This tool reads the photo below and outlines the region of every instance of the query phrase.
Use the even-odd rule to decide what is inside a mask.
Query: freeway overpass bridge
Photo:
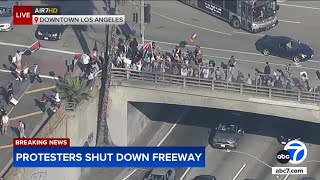
[[[180,76],[141,72],[129,69],[121,69],[117,68],[112,70],[112,80],[109,97],[108,122],[111,138],[116,145],[124,146],[131,144],[135,139],[141,133],[147,122],[138,117],[132,118],[130,114],[134,111],[134,107],[129,102],[157,103],[181,105],[224,109],[269,115],[311,122],[320,123],[320,94],[315,92],[305,92],[259,86],[234,83],[189,77],[184,78]]]

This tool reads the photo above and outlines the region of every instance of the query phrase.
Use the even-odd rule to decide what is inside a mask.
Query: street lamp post
[[[145,36],[144,33],[145,29],[144,24],[144,20],[145,22],[144,17],[144,5],[145,7],[144,2],[144,0],[140,0],[140,30],[141,34],[140,32],[141,40],[141,44],[144,45],[144,40],[145,42],[144,37]]]

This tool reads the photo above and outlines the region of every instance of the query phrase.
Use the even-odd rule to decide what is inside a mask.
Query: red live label
[[[32,25],[32,10],[33,12],[32,6],[14,6],[13,11],[14,9],[14,25]]]

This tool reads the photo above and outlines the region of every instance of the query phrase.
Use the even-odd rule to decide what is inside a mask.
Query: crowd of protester
[[[245,73],[238,69],[237,68],[237,62],[234,56],[231,56],[227,64],[221,63],[219,66],[214,59],[204,59],[200,46],[198,44],[193,51],[181,46],[177,46],[170,52],[161,52],[160,48],[158,48],[154,42],[149,43],[151,48],[148,49],[146,44],[140,49],[136,38],[124,40],[119,38],[116,50],[116,57],[113,61],[113,67],[122,68],[128,68],[143,72],[148,72],[168,74],[186,77],[191,77],[217,80],[242,83],[250,85],[269,86],[290,89],[298,88],[303,91],[313,91],[314,89],[310,87],[307,72],[300,72],[300,77],[297,78],[292,76],[292,65],[288,64],[284,69],[278,69],[272,70],[269,63],[267,61],[263,70],[255,69],[253,73]]]

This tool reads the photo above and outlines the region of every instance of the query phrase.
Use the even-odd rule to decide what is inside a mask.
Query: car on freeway
[[[145,178],[143,179],[146,180],[175,180],[175,178],[176,174],[174,169],[168,168],[154,168],[156,169],[152,169],[151,173]]]
[[[314,50],[308,45],[300,42],[300,41],[293,39],[289,37],[281,36],[275,36],[265,35],[264,37],[256,41],[255,45],[257,50],[266,56],[271,55],[293,60],[295,63],[299,63],[300,61],[304,61],[308,60],[312,58],[314,54]]]
[[[200,176],[196,176],[193,180],[217,180],[217,178],[211,175],[198,175]]]
[[[277,138],[278,142],[283,145],[285,145],[289,142],[295,140],[296,140],[300,141],[301,139],[302,138],[290,135],[281,135],[281,136]]]
[[[36,38],[42,40],[55,41],[60,40],[66,28],[66,26],[64,25],[39,25],[35,33]]]
[[[8,31],[12,30],[14,26],[13,21],[13,6],[21,4],[18,2],[20,1],[4,0],[0,0],[0,31]]]
[[[215,128],[215,132],[211,131],[210,132],[209,143],[213,148],[224,149],[235,149],[237,148],[240,137],[244,135],[244,130],[237,126],[233,124],[229,125],[219,124],[219,126]]]

